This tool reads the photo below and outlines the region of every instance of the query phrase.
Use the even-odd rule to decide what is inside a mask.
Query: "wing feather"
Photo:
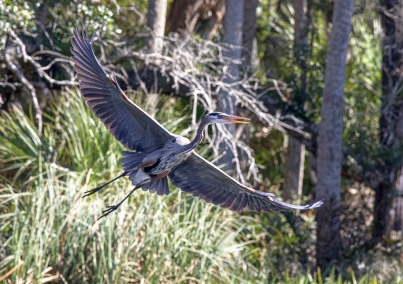
[[[247,199],[248,199],[246,194],[245,193],[241,193],[239,199],[238,206],[236,210],[236,211],[240,211],[244,209],[242,208],[246,208],[247,204]]]
[[[274,198],[273,194],[255,190],[240,183],[209,162],[198,155],[193,151],[188,159],[171,171],[169,175],[172,183],[184,191],[201,198],[208,202],[212,203],[231,210],[241,212],[245,210],[260,212],[279,211],[294,209],[304,210],[318,207],[322,205],[322,201],[316,202],[312,204],[303,206],[295,205],[284,202]]]
[[[113,75],[108,75],[95,56],[91,42],[88,38],[88,33],[87,31],[75,29],[72,39],[72,46],[71,50],[73,55],[74,67],[80,83],[80,89],[87,103],[97,117],[101,120],[114,136],[119,141],[129,149],[137,151],[149,151],[163,146],[165,142],[172,139],[173,135],[131,101],[122,91]]]
[[[215,196],[211,199],[213,204],[218,205],[225,201],[229,196],[232,193],[227,191],[228,192],[224,192],[221,194],[217,194],[215,191]]]

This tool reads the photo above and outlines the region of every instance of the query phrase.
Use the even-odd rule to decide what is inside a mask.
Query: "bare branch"
[[[22,55],[24,62],[30,62],[40,77],[45,79],[45,80],[51,84],[55,85],[64,86],[76,86],[79,84],[72,79],[68,80],[55,80],[44,71],[45,70],[49,69],[54,63],[59,62],[67,62],[72,65],[72,63],[71,59],[63,58],[56,59],[57,61],[52,63],[52,61],[49,67],[43,67],[36,61],[34,57],[30,56],[27,54],[25,45],[15,32],[11,29],[9,29],[8,32],[14,40],[15,43],[20,47],[20,51]]]
[[[38,127],[38,132],[42,134],[42,111],[39,104],[34,86],[33,86],[25,76],[22,68],[20,64],[16,59],[15,48],[12,46],[8,46],[5,48],[4,57],[8,68],[9,68],[22,84],[25,91],[30,95],[32,100],[35,113],[35,117],[37,121]]]
[[[228,48],[205,40],[196,40],[190,37],[180,39],[175,35],[165,38],[164,47],[162,53],[150,53],[146,51],[125,49],[115,45],[122,55],[114,61],[113,65],[130,60],[134,72],[128,72],[128,82],[134,88],[140,87],[149,91],[156,86],[159,92],[193,98],[192,106],[193,110],[192,125],[187,131],[194,129],[196,122],[195,116],[197,104],[202,104],[208,113],[216,109],[216,100],[220,93],[226,93],[240,107],[248,110],[255,119],[267,127],[295,136],[307,144],[307,149],[314,149],[312,139],[316,128],[306,123],[289,113],[284,112],[284,106],[277,102],[275,104],[271,98],[263,93],[273,90],[263,90],[259,85],[259,80],[252,76],[245,75],[239,81],[229,80],[223,80],[227,74],[226,65],[228,58],[223,58],[223,49]],[[246,145],[234,137],[236,133],[229,133],[225,128],[214,128],[213,138],[206,136],[216,153],[218,153],[218,145],[222,140],[234,154],[238,175],[241,181],[251,177],[258,181],[258,171],[253,156],[253,151]],[[250,167],[247,173],[242,174],[237,156],[239,151],[245,152],[249,160]],[[284,84],[273,79],[273,89],[280,98],[280,102],[287,101],[282,92]],[[139,72],[132,59],[142,62],[146,68]],[[235,61],[231,63],[238,66],[243,63]],[[158,61],[158,65],[153,64]]]

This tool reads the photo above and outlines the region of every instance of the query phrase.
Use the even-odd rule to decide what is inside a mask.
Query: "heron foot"
[[[108,215],[119,208],[119,205],[114,205],[110,206],[107,206],[107,209],[101,212],[103,213],[99,219],[100,219],[107,216]]]
[[[87,197],[95,193],[101,189],[102,188],[98,187],[91,190],[87,191],[85,191],[83,196],[81,197],[83,198]]]

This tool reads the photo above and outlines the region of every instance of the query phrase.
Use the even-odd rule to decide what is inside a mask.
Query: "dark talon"
[[[87,197],[93,194],[98,191],[99,191],[99,190],[98,186],[97,188],[91,189],[93,190],[85,191],[83,196],[81,197],[83,198]]]
[[[108,215],[117,209],[118,209],[119,206],[117,205],[113,205],[111,206],[107,206],[107,209],[101,212],[103,213],[99,219],[100,219],[107,216]]]
[[[122,203],[136,190],[138,189],[138,186],[136,186],[126,197],[117,204],[116,205],[108,206],[107,205],[107,209],[102,212],[104,214],[98,219],[100,219],[107,216],[108,215],[112,212],[119,208]]]

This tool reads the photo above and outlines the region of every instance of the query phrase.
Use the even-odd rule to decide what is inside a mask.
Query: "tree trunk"
[[[254,72],[256,66],[254,66],[256,54],[255,49],[257,49],[255,43],[254,45],[256,33],[256,19],[257,9],[259,4],[259,0],[249,0],[247,5],[244,5],[244,9],[243,32],[243,46],[242,55],[244,68],[249,72]]]
[[[243,0],[226,0],[226,12],[224,18],[224,33],[222,42],[224,46],[223,55],[225,62],[227,71],[223,79],[224,83],[231,84],[239,81],[239,64],[235,62],[240,62],[241,58],[242,34],[243,28]],[[226,91],[221,91],[217,99],[218,110],[230,114],[237,114],[237,109],[234,98]],[[233,155],[229,148],[225,143],[221,143],[220,148],[221,153],[224,153],[222,158],[218,162],[224,166],[224,170],[233,170]],[[235,127],[232,125],[227,125],[228,129],[231,133],[235,133]],[[238,88],[235,85],[234,88]]]
[[[285,178],[283,195],[284,199],[289,200],[297,196],[301,196],[302,192],[303,179],[304,173],[305,149],[304,145],[299,141],[291,136],[288,136],[288,145],[286,157],[286,161]]]
[[[397,111],[395,129],[394,128],[396,138],[395,145],[398,149],[403,149],[403,91],[401,91],[403,84],[403,1],[401,0],[396,3],[395,16],[396,31],[395,35],[396,39],[396,47],[399,57],[394,70],[398,73],[398,80],[395,85],[395,88],[400,86],[400,99],[395,96]],[[392,206],[392,211],[394,214],[391,219],[391,226],[392,233],[391,237],[402,239],[403,237],[403,163],[402,158],[396,170],[395,189],[395,194]]]
[[[334,6],[333,23],[333,27],[330,38],[327,55],[326,65],[325,86],[323,92],[323,98],[321,110],[321,120],[318,138],[317,171],[318,182],[316,186],[317,197],[325,200],[325,205],[317,210],[317,266],[324,268],[331,264],[336,264],[340,262],[342,245],[340,234],[340,205],[341,197],[340,193],[341,177],[342,145],[343,116],[344,106],[344,91],[346,76],[346,59],[349,41],[354,4],[354,0],[336,0]]]
[[[169,17],[169,22],[168,26],[169,32],[175,32],[179,34],[184,37],[194,32],[195,23],[200,16],[197,12],[200,7],[204,5],[204,0],[174,0],[170,6]]]
[[[392,230],[396,233],[396,237],[393,239],[403,239],[403,162],[401,159],[400,163],[400,167],[398,167],[396,182],[395,184],[396,192],[392,207],[394,214],[391,219],[392,226]],[[397,117],[397,121],[395,129],[397,140],[398,138],[398,147],[400,143],[400,149],[403,149],[403,101],[401,98],[400,103],[399,111]],[[399,37],[400,43],[398,46],[401,51],[403,50],[403,1],[401,1],[400,26],[400,35]],[[401,56],[400,61],[400,70],[403,70],[403,56]],[[400,83],[402,80],[402,76],[401,74]],[[400,95],[402,98],[402,93]]]
[[[243,48],[242,49],[242,68],[245,73],[251,73],[255,72],[257,64],[256,65],[257,57],[257,43],[255,39],[256,37],[256,21],[257,9],[259,4],[259,0],[250,0],[244,7],[242,35]],[[236,131],[239,135],[239,140],[241,140],[245,145],[249,145],[250,141],[250,125],[238,125]],[[239,149],[238,153],[238,157],[240,164],[240,170],[243,172],[247,172],[249,168],[249,164],[248,157],[247,153]],[[244,111],[240,111],[238,115],[244,116],[248,116],[250,112]]]
[[[156,53],[161,54],[163,47],[166,18],[167,0],[149,0],[148,4],[147,25],[150,30],[150,35],[147,39],[147,47],[151,53]],[[157,106],[158,96],[156,89],[158,84],[156,81],[154,90],[150,91],[146,99],[146,111],[152,115],[155,115]],[[158,65],[158,60],[154,60],[153,64]]]
[[[397,176],[395,187],[396,187],[396,197],[395,197],[392,205],[391,226],[391,238],[396,240],[403,239],[403,166],[398,173]]]
[[[380,241],[385,234],[392,229],[395,230],[401,230],[403,221],[403,197],[398,197],[393,201],[394,193],[403,193],[403,184],[401,183],[403,171],[402,159],[396,163],[396,153],[402,153],[403,135],[402,131],[403,119],[403,103],[401,90],[403,82],[403,57],[401,51],[403,48],[403,20],[402,16],[403,8],[403,0],[384,0],[380,2],[381,6],[382,42],[382,92],[380,116],[380,142],[384,149],[388,149],[388,154],[386,154],[382,165],[379,169],[383,178],[376,188],[373,238],[375,243]],[[393,203],[393,209],[391,209]]]
[[[307,68],[306,61],[307,63],[308,47],[308,41],[309,21],[308,4],[307,0],[294,0],[294,56],[296,64],[301,70],[301,74],[299,80],[299,87],[301,96],[305,97],[306,86]]]
[[[147,44],[150,51],[157,53],[161,53],[163,46],[163,38],[165,30],[166,14],[167,4],[167,0],[149,0],[148,5],[147,23],[147,27],[150,29],[151,35],[148,39]]]
[[[179,33],[183,38],[195,32],[200,33],[203,38],[211,39],[217,31],[218,27],[222,20],[225,9],[225,0],[211,0],[207,1],[203,0],[174,0],[170,6],[168,25],[169,32],[174,32]]]
[[[212,15],[203,26],[200,32],[202,38],[210,40],[213,38],[217,31],[223,19],[225,12],[225,0],[217,0],[215,5],[211,12]]]
[[[307,70],[306,66],[308,42],[308,7],[307,0],[294,0],[294,56],[296,65],[300,68],[300,76],[297,83],[298,87],[294,92],[295,94],[295,103],[299,105],[298,108],[305,109],[304,105],[306,100],[306,84]],[[283,191],[283,195],[285,199],[290,199],[294,196],[301,196],[302,190],[304,169],[305,147],[301,142],[290,136],[289,135],[285,169],[285,179]]]

